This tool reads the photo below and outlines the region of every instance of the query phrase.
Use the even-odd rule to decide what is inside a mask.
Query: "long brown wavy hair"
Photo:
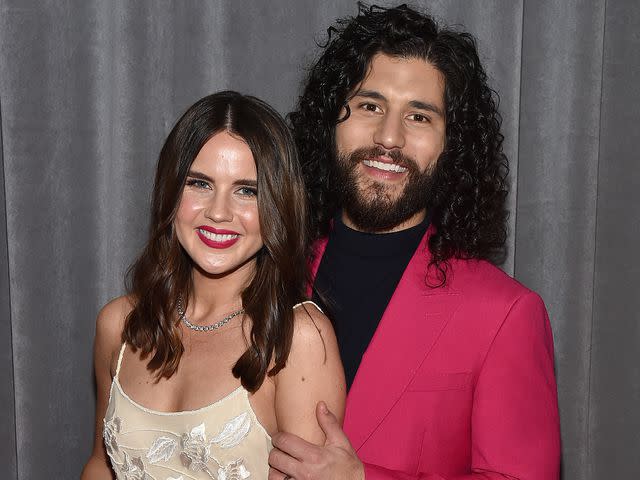
[[[174,227],[174,220],[191,164],[204,144],[217,132],[226,131],[245,141],[251,150],[257,169],[257,200],[261,235],[264,245],[257,255],[255,276],[241,294],[243,307],[252,324],[247,350],[237,361],[232,371],[246,389],[253,392],[259,388],[267,374],[274,375],[284,367],[291,347],[293,328],[293,306],[304,298],[304,287],[308,278],[305,256],[308,235],[305,230],[307,207],[305,191],[294,142],[289,130],[277,112],[263,101],[231,91],[224,91],[203,98],[190,107],[172,129],[159,155],[152,200],[150,237],[142,253],[128,271],[127,288],[135,306],[126,319],[122,337],[135,350],[140,349],[142,358],[150,357],[147,368],[155,373],[157,379],[171,377],[177,370],[184,348],[182,343],[176,309],[178,297],[187,302],[192,291],[192,261],[178,241]],[[269,370],[272,359],[274,366]]]

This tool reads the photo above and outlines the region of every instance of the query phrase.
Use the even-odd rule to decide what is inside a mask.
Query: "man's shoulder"
[[[528,288],[496,266],[485,260],[467,259],[454,259],[449,262],[449,268],[447,272],[447,289],[463,294],[467,297],[479,300],[489,298],[494,302],[500,302],[510,303],[533,292]]]
[[[541,297],[494,265],[484,260],[475,260],[457,259],[449,262],[446,285],[433,291],[433,301],[444,301],[450,305],[449,309],[456,312],[457,322],[469,322],[474,325],[482,324],[484,329],[488,333],[497,331],[505,319],[509,317],[512,312],[518,311],[518,318],[545,318],[539,314],[545,311],[544,303]]]

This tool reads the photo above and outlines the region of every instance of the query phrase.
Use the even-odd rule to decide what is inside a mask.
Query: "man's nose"
[[[375,144],[383,147],[388,150],[399,148],[403,148],[405,143],[404,126],[402,120],[399,116],[386,114],[381,118],[374,134],[373,140]]]

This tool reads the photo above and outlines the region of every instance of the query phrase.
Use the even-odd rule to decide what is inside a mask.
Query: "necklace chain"
[[[232,319],[239,315],[244,314],[244,308],[233,312],[228,315],[221,320],[213,324],[207,325],[196,325],[192,323],[187,319],[186,314],[183,303],[182,298],[178,298],[176,309],[181,321],[191,330],[205,332],[215,330],[220,328],[226,324]]]

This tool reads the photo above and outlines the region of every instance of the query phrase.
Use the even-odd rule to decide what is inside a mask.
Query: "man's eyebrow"
[[[444,118],[444,114],[440,108],[433,104],[420,101],[416,100],[409,101],[410,106],[418,109],[432,112]]]
[[[441,108],[431,103],[425,102],[418,100],[413,100],[408,103],[412,108],[416,108],[422,110],[428,111],[436,114],[444,118],[444,113]],[[358,91],[353,97],[360,97],[369,98],[382,101],[386,101],[387,100],[385,96],[378,92],[373,90],[367,90],[363,89]]]
[[[356,97],[361,97],[370,98],[383,101],[386,101],[386,97],[377,91],[361,89],[353,96]]]

